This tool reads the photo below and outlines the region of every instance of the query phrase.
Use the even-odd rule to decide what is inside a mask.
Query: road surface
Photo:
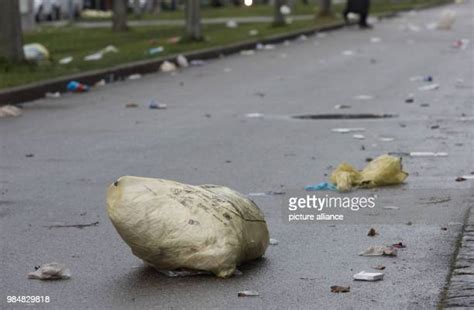
[[[5,303],[8,295],[32,295],[51,296],[51,309],[201,308],[290,309],[434,309],[443,291],[465,212],[472,203],[472,180],[455,182],[456,177],[473,172],[473,48],[452,48],[454,40],[473,39],[473,1],[461,4],[405,14],[376,24],[374,30],[362,31],[353,27],[276,46],[273,50],[258,51],[250,56],[234,55],[171,74],[156,73],[136,80],[113,83],[84,94],[70,94],[57,99],[43,99],[26,105],[22,117],[0,120],[1,193],[0,200],[2,308],[19,309],[22,305]],[[131,175],[166,178],[192,184],[223,184],[244,193],[275,191],[296,193],[306,185],[328,180],[327,173],[344,160],[362,169],[367,159],[389,152],[409,152],[414,151],[447,152],[447,157],[403,157],[404,169],[411,174],[404,185],[377,190],[356,190],[355,194],[363,196],[376,194],[400,209],[384,209],[381,204],[370,217],[354,212],[357,223],[287,223],[285,196],[252,197],[266,215],[271,237],[280,240],[278,245],[269,247],[264,259],[239,267],[243,275],[227,279],[208,277],[168,278],[144,267],[119,237],[108,218],[105,209],[105,188],[121,175]],[[38,265],[53,261],[62,262],[72,270],[72,278],[66,281],[44,282],[25,278]],[[385,119],[318,120],[291,119],[293,115],[327,113],[386,113],[398,116]],[[371,245],[391,244],[400,241],[408,246],[395,257],[366,258],[357,254]],[[353,282],[352,275],[377,264],[386,265],[384,280],[377,282]],[[453,29],[448,31],[433,30],[431,25],[445,9],[455,10],[457,16]],[[364,127],[365,140],[330,131],[334,127]],[[409,80],[412,76],[431,75],[440,89],[423,91],[417,89],[430,83]],[[329,292],[332,285],[351,285],[351,293],[337,294]],[[48,228],[52,225],[88,224],[97,221],[99,225],[82,228]],[[149,110],[148,103],[152,99],[168,104],[167,110]],[[240,298],[236,294],[243,289],[257,290],[260,297]],[[380,234],[367,238],[367,232],[373,226]],[[374,95],[372,100],[355,100],[358,95]],[[411,92],[414,98],[413,104],[404,102]],[[126,103],[138,103],[138,108],[125,108]],[[352,108],[336,110],[335,105],[348,105]],[[250,113],[261,113],[263,117],[246,117]]]

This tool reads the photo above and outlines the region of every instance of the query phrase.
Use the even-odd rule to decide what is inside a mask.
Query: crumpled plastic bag
[[[31,61],[40,61],[49,59],[50,56],[49,52],[45,46],[41,44],[37,43],[30,43],[32,44],[27,44],[23,46],[24,56],[25,54],[25,59]]]
[[[107,196],[107,212],[118,233],[131,248],[133,254],[140,258],[147,264],[159,270],[172,270],[183,269],[209,271],[220,277],[230,277],[241,263],[262,257],[269,243],[269,234],[263,214],[254,202],[235,191],[223,186],[209,185],[194,186],[163,179],[158,179],[124,176],[108,187]]]
[[[408,177],[408,173],[404,172],[402,168],[401,158],[388,155],[383,155],[371,161],[362,171],[357,171],[354,167],[347,163],[340,164],[331,174],[331,182],[334,183],[339,191],[348,191],[355,186],[367,188],[400,184]]]

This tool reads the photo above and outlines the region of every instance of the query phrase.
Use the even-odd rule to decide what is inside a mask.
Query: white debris
[[[261,113],[247,113],[246,116],[248,118],[262,118],[265,116]]]
[[[249,31],[249,36],[257,36],[259,33],[259,31],[255,29],[253,29]]]
[[[303,34],[301,35],[297,38],[301,41],[306,41],[307,40],[307,36]]]
[[[97,52],[86,56],[84,58],[85,61],[96,61],[102,59],[105,54],[112,53],[118,53],[119,50],[116,47],[112,45],[109,45]]]
[[[381,42],[381,38],[377,37],[372,37],[370,40],[371,43],[377,43]]]
[[[270,238],[269,240],[269,244],[272,245],[278,245],[279,243],[280,242],[276,239],[274,239]]]
[[[291,9],[290,7],[286,5],[282,5],[280,8],[280,13],[283,15],[287,15],[291,14]]]
[[[38,269],[34,272],[28,273],[28,279],[50,280],[69,279],[71,276],[71,271],[62,264],[56,263],[52,263],[44,264]]]
[[[240,54],[246,56],[250,56],[255,54],[255,51],[253,50],[244,50],[240,51]]]
[[[366,257],[375,256],[397,256],[397,249],[393,247],[389,246],[371,246],[364,251],[360,253],[359,252],[359,256],[368,256]]]
[[[358,100],[370,100],[374,99],[374,96],[370,95],[361,94],[363,95],[358,95],[354,97],[353,98],[353,99]]]
[[[346,50],[342,52],[342,55],[347,56],[351,56],[355,54],[354,51],[350,50]]]
[[[181,54],[177,56],[176,61],[179,66],[183,68],[185,68],[189,66],[189,64],[187,58],[183,55]]]
[[[385,142],[391,142],[395,140],[394,138],[390,137],[380,137],[379,140]]]
[[[97,87],[105,86],[106,85],[106,81],[103,79],[101,79],[101,80],[95,83],[94,86]]]
[[[160,66],[160,71],[165,72],[171,72],[176,70],[177,69],[175,64],[171,62],[167,61],[164,61]]]
[[[383,209],[394,210],[399,210],[400,208],[396,206],[384,206]]]
[[[419,88],[420,91],[425,91],[436,90],[441,86],[438,84],[430,84],[428,85],[427,85],[420,87]]]
[[[456,16],[456,12],[452,10],[446,10],[441,13],[440,19],[437,26],[437,29],[442,30],[451,30],[453,25],[455,21]]]
[[[57,98],[61,97],[61,96],[60,92],[46,92],[45,95],[46,98]]]
[[[101,54],[112,53],[118,53],[118,49],[114,46],[113,45],[109,45],[107,46],[99,52],[103,53]]]
[[[358,132],[365,131],[365,128],[335,128],[331,129],[331,131],[339,133],[343,133]]]
[[[237,22],[234,20],[228,20],[226,23],[226,27],[229,28],[237,28],[238,26]]]
[[[465,175],[461,176],[461,177],[467,180],[470,180],[474,179],[474,175]]]
[[[199,59],[194,59],[196,60],[192,60],[189,62],[191,66],[202,66],[206,63],[204,61]]]
[[[252,297],[259,296],[259,293],[257,291],[245,290],[244,291],[240,291],[238,294],[238,297]]]
[[[100,53],[96,53],[88,55],[84,57],[84,61],[96,61],[102,59],[103,55],[103,54],[99,52]]]
[[[365,136],[361,134],[355,134],[354,133],[353,138],[361,140],[365,139]]]
[[[131,80],[136,80],[141,78],[143,76],[140,74],[133,74],[129,76],[128,79]]]
[[[19,108],[15,106],[11,105],[3,105],[5,106],[0,106],[0,118],[13,117],[17,117],[21,115],[22,114],[22,110]]]
[[[327,37],[327,33],[323,32],[318,32],[317,34],[316,32],[316,37],[317,39],[321,39]]]
[[[25,44],[23,47],[23,50],[25,57],[26,60],[33,61],[40,61],[44,60],[49,59],[49,52],[44,45],[43,45],[39,43],[33,43],[29,44]]]
[[[382,280],[384,276],[384,273],[374,273],[362,271],[353,276],[354,280],[365,281],[375,281]]]
[[[444,157],[448,156],[448,153],[444,152],[411,152],[408,154],[412,157]]]
[[[58,63],[64,65],[64,64],[68,64],[72,62],[73,61],[73,57],[71,56],[67,56],[69,57],[65,57],[59,60]]]

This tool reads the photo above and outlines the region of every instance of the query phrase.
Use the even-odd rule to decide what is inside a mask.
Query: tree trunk
[[[202,40],[202,30],[200,18],[200,0],[186,0],[186,27],[185,32],[187,39],[192,40]]]
[[[0,0],[0,58],[4,58],[10,61],[17,62],[24,60],[23,45],[21,25],[21,20],[18,2],[17,0]]]
[[[332,15],[331,8],[331,0],[320,0],[320,3],[319,16],[323,17],[330,16]]]
[[[127,22],[127,7],[128,1],[126,0],[113,0],[113,15],[112,19],[113,25],[112,27],[113,31],[119,31],[117,32],[129,30],[128,29]]]
[[[285,16],[281,13],[281,6],[285,4],[285,0],[274,0],[274,9],[273,26],[282,26],[286,24],[285,20]]]

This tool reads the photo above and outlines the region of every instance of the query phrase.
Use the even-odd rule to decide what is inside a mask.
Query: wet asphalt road
[[[7,295],[49,295],[52,303],[33,307],[58,309],[221,308],[420,309],[435,308],[444,287],[456,241],[466,209],[472,205],[472,181],[454,182],[455,177],[473,172],[473,60],[472,45],[464,50],[451,47],[455,39],[473,39],[473,1],[409,14],[378,23],[373,31],[350,28],[298,41],[250,56],[237,55],[209,62],[205,66],[187,69],[175,74],[148,75],[139,80],[114,83],[80,95],[66,95],[59,99],[45,99],[26,105],[22,117],[0,120],[1,170],[0,222],[1,232],[1,308],[16,309],[27,306],[6,304]],[[377,209],[370,216],[354,212],[357,223],[318,224],[286,223],[284,196],[253,197],[266,215],[271,235],[281,243],[269,247],[264,259],[241,267],[242,276],[226,279],[211,277],[168,278],[144,267],[121,240],[108,219],[105,210],[105,191],[107,186],[122,174],[166,178],[193,184],[212,183],[226,185],[243,193],[273,191],[295,193],[306,185],[327,180],[327,173],[340,162],[347,161],[360,168],[366,164],[365,159],[394,151],[402,152],[419,151],[448,152],[448,157],[426,158],[404,158],[405,170],[411,174],[404,185],[375,191],[359,190],[360,195],[378,194],[400,210]],[[53,261],[65,263],[74,275],[68,281],[44,282],[26,279],[26,274],[39,264]],[[292,114],[347,113],[390,113],[399,117],[380,120],[298,120],[289,118]],[[356,255],[370,245],[390,244],[401,241],[408,245],[396,258],[367,258]],[[352,282],[352,275],[362,270],[370,271],[375,263],[387,266],[384,280],[376,283]],[[452,31],[427,30],[444,9],[453,9],[458,15]],[[365,127],[365,140],[355,140],[352,135],[330,132],[333,127]],[[441,88],[433,91],[417,90],[427,83],[408,80],[416,75],[432,75]],[[146,106],[151,98],[169,105],[167,110],[151,110]],[[87,224],[97,221],[99,225],[85,228],[47,228],[51,225]],[[330,285],[350,285],[351,293],[335,294],[330,292]],[[238,298],[237,293],[244,288],[259,291],[260,297]],[[366,236],[369,227],[375,227],[380,233],[372,239]],[[354,95],[373,95],[373,100],[354,100]],[[264,118],[247,118],[246,113],[262,113]],[[334,105],[350,105],[351,109],[335,110]],[[140,105],[136,109],[124,108],[131,101]],[[404,103],[409,93],[414,95],[414,103]],[[392,137],[394,141],[381,141],[379,137]]]

